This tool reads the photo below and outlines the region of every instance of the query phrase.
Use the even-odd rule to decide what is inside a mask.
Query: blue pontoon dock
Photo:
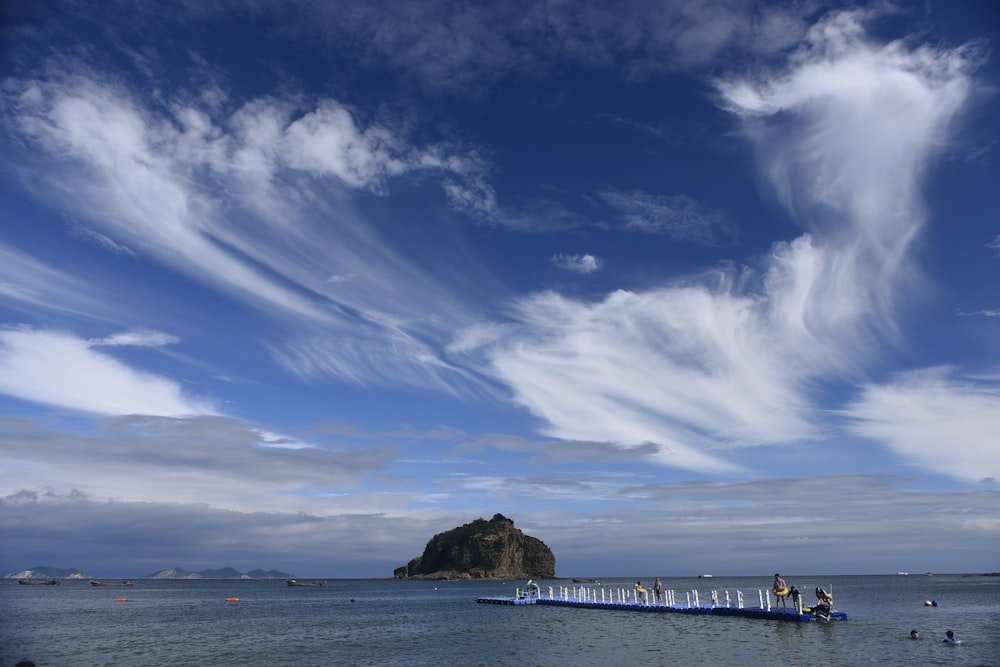
[[[532,595],[520,590],[516,597],[488,597],[476,598],[478,603],[505,605],[541,605],[655,613],[672,613],[736,617],[797,622],[813,622],[826,620],[813,614],[808,606],[798,610],[790,606],[786,608],[771,604],[770,592],[758,591],[759,606],[745,606],[743,593],[738,590],[733,600],[727,590],[721,600],[718,591],[712,591],[710,604],[704,605],[700,603],[697,590],[685,593],[685,602],[677,604],[675,590],[666,590],[661,601],[651,600],[648,594],[640,594],[619,588],[549,587],[548,594]],[[847,613],[832,610],[828,620],[847,621]]]

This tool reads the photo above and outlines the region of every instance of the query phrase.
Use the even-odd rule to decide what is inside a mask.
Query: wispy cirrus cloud
[[[986,246],[996,251],[999,256],[1000,254],[1000,234],[995,239]]]
[[[642,192],[625,192],[617,190],[608,190],[601,193],[602,199],[617,211],[625,229],[666,236],[672,239],[710,245],[724,245],[736,238],[736,230],[723,212],[709,210],[690,197],[683,195],[672,196],[654,195]]]
[[[985,309],[976,311],[968,312],[957,311],[955,314],[959,316],[966,317],[984,316],[985,317],[1000,317],[1000,310]]]
[[[394,179],[410,175],[435,174],[448,201],[463,212],[489,216],[496,207],[485,164],[475,153],[440,144],[414,145],[386,125],[362,122],[355,111],[331,99],[319,99],[312,110],[300,112],[292,102],[265,98],[249,100],[224,117],[192,91],[164,109],[150,104],[126,85],[78,65],[44,78],[7,81],[12,127],[38,152],[26,155],[20,167],[26,182],[47,188],[47,197],[86,221],[87,234],[109,249],[128,248],[135,258],[149,259],[255,308],[285,331],[288,347],[273,341],[277,361],[302,374],[335,374],[352,381],[384,382],[387,369],[398,368],[405,380],[441,387],[440,375],[452,372],[439,356],[444,333],[468,323],[467,302],[474,295],[475,266],[459,270],[465,281],[440,280],[405,248],[395,248],[359,210],[355,198],[385,195]],[[33,289],[14,276],[5,290],[28,300]],[[322,343],[329,331],[338,331],[339,346]],[[427,317],[424,301],[434,296],[434,318]],[[351,276],[349,281],[329,280],[328,276]],[[388,352],[393,363],[382,363]]]
[[[488,94],[483,82],[512,77],[537,78],[564,63],[581,64],[590,68],[624,68],[627,76],[637,81],[663,71],[704,67],[728,49],[739,48],[755,53],[769,53],[789,47],[805,33],[811,8],[792,3],[761,10],[752,3],[739,0],[684,2],[590,2],[575,6],[551,1],[524,5],[477,3],[457,5],[441,0],[409,5],[380,0],[363,4],[334,2],[315,7],[282,6],[278,13],[272,3],[256,3],[255,10],[274,17],[280,24],[324,42],[351,43],[364,52],[363,63],[387,63],[424,87],[461,94]]]
[[[9,306],[91,318],[114,318],[119,310],[97,289],[64,267],[57,267],[40,260],[6,243],[0,242],[0,293],[6,300]]]

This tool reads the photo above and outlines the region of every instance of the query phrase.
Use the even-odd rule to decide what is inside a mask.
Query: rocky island
[[[514,522],[498,513],[489,522],[481,518],[470,523],[436,535],[428,542],[422,555],[414,558],[405,565],[394,570],[394,579],[538,579],[555,578],[555,555],[540,539],[526,535],[514,526]]]

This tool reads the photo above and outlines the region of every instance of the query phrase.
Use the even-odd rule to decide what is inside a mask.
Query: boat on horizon
[[[91,580],[90,583],[91,586],[100,587],[130,587],[134,585],[134,582],[126,580],[119,582],[104,582],[95,580]]]
[[[26,579],[19,579],[18,583],[22,585],[59,585],[61,582],[57,579],[38,580]]]
[[[326,584],[326,580],[310,581],[299,581],[295,579],[287,579],[286,582],[288,586],[323,586]]]

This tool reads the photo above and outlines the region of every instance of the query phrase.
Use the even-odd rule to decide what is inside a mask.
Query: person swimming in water
[[[829,622],[832,609],[832,596],[826,592],[821,588],[817,587],[815,590],[817,601],[812,610],[813,615],[817,618]]]

